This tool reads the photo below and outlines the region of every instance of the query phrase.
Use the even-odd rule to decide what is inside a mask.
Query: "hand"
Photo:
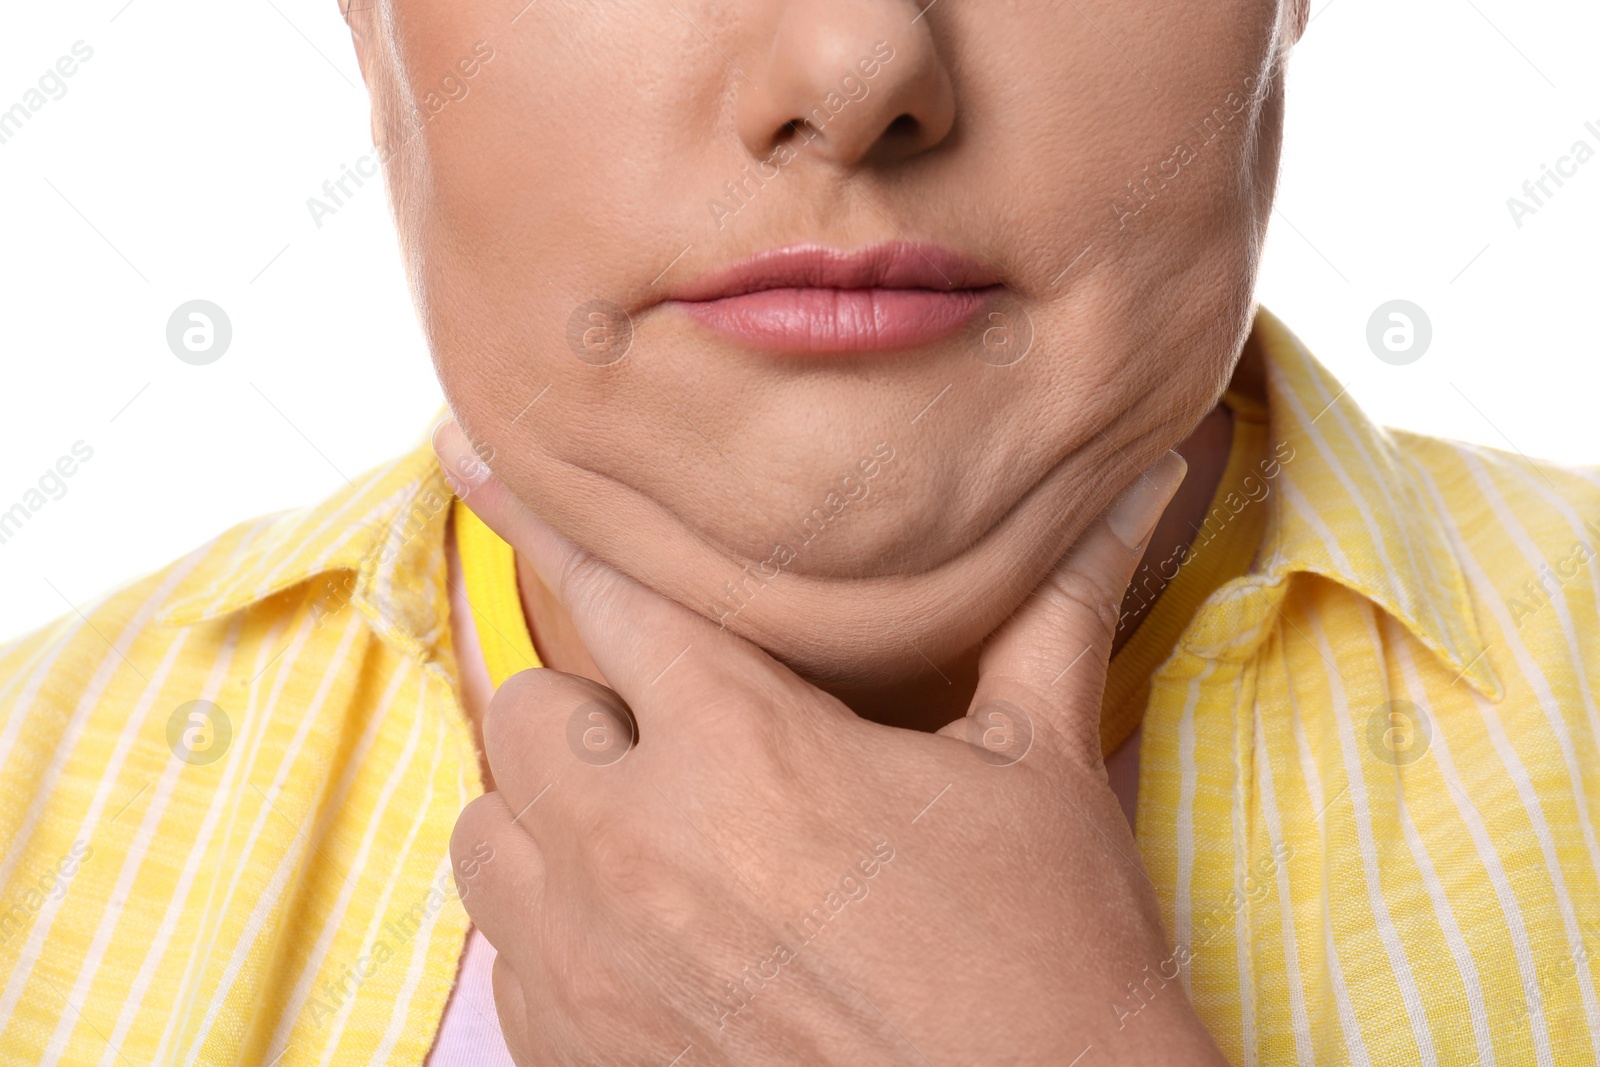
[[[492,698],[483,737],[497,787],[465,808],[451,840],[457,867],[489,846],[494,857],[462,895],[471,917],[498,951],[494,987],[505,1038],[519,1064],[1063,1064],[1152,1063],[1223,1063],[1176,981],[1166,981],[1134,1019],[1120,1019],[1112,1005],[1171,959],[1154,894],[1101,763],[1097,721],[1118,604],[1151,529],[1183,475],[1183,460],[1170,453],[1111,506],[1023,607],[985,646],[971,714],[931,735],[865,721],[734,634],[635,583],[564,540],[506,491],[471,454],[458,428],[446,423],[435,444],[469,506],[522,553],[561,600],[611,688],[544,668],[515,675]]]

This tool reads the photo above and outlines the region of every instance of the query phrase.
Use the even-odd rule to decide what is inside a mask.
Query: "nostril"
[[[895,118],[884,130],[883,137],[888,140],[909,139],[914,138],[919,135],[922,129],[922,123],[911,115],[903,113]]]
[[[796,117],[783,124],[775,133],[773,141],[774,147],[798,139],[802,140],[808,143],[816,138],[820,133],[820,129],[806,118]]]

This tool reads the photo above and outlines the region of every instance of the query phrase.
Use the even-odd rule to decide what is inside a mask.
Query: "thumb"
[[[945,727],[994,752],[998,763],[1016,762],[1032,745],[1054,750],[1054,755],[1093,767],[1101,760],[1099,729],[1100,708],[1121,602],[1155,525],[1187,473],[1187,464],[1176,452],[1170,451],[1120,494],[1079,539],[1023,605],[986,643],[979,662],[979,680],[967,718]]]

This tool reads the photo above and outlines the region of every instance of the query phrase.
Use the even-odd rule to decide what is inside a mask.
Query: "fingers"
[[[518,976],[503,956],[497,956],[492,969],[492,990],[503,1036],[514,1063],[519,1067],[533,1067],[532,1051],[529,1039],[526,1002]]]
[[[647,589],[566,540],[511,494],[476,456],[454,420],[446,420],[435,433],[434,445],[451,485],[479,517],[532,564],[542,581],[554,592],[569,613],[587,649],[606,678],[636,712],[662,694],[705,691],[707,683],[740,676],[760,666],[769,671],[783,669],[757,649],[694,612]]]
[[[483,744],[493,777],[517,823],[538,838],[539,812],[536,803],[546,803],[546,809],[568,802],[565,792],[575,789],[589,794],[604,785],[604,780],[581,771],[612,768],[631,752],[636,740],[633,722],[617,695],[597,683],[581,677],[543,668],[519,672],[506,680],[492,697],[483,722]],[[556,791],[556,782],[567,779],[567,790]]]
[[[1095,521],[1023,606],[986,644],[979,663],[979,681],[967,721],[955,726],[968,732],[968,739],[1002,755],[1022,756],[1016,747],[1025,743],[1064,745],[1064,756],[1099,761],[1099,714],[1110,653],[1122,598],[1158,520],[1186,474],[1186,462],[1171,450],[1131,486]],[[1013,747],[995,750],[991,739]]]
[[[453,829],[450,844],[453,871],[461,900],[469,916],[498,952],[510,954],[510,962],[519,967],[533,963],[538,947],[530,933],[543,906],[544,862],[532,839],[515,825],[502,793],[490,792],[476,798],[464,808]]]

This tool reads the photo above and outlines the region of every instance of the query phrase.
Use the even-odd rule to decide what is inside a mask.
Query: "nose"
[[[736,114],[739,134],[750,154],[764,160],[787,141],[844,169],[899,162],[928,151],[946,139],[955,121],[955,98],[951,77],[920,6],[910,0],[809,0],[775,5],[776,19],[765,61],[754,66],[740,83]]]

